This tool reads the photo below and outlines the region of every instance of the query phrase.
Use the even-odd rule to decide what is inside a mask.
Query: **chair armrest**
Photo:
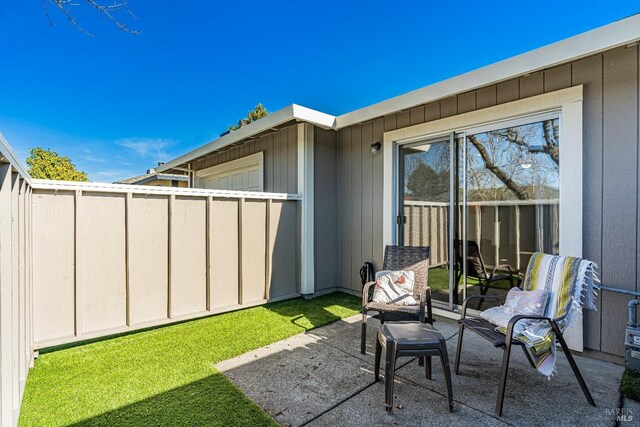
[[[515,269],[511,266],[508,264],[503,264],[494,266],[492,271],[491,276],[495,275],[495,273],[499,270],[505,270],[509,272],[509,274],[513,275],[515,271]]]
[[[362,307],[364,311],[364,307],[368,304],[369,300],[369,291],[371,287],[372,286],[376,284],[375,280],[370,282],[368,282],[363,286],[362,303]]]
[[[467,307],[468,302],[475,300],[479,300],[490,299],[496,300],[500,302],[502,302],[502,301],[499,296],[495,295],[473,295],[466,298],[463,303],[461,316],[461,320],[465,319],[466,315]]]
[[[543,316],[535,315],[517,315],[511,318],[507,326],[506,339],[505,343],[510,345],[513,337],[513,330],[515,326],[519,321],[524,320],[541,320],[549,322],[555,334],[563,334],[556,323],[562,320],[567,316],[562,316],[558,318],[551,318]]]

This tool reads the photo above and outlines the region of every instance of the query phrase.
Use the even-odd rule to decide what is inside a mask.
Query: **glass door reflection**
[[[450,175],[450,138],[419,142],[401,146],[399,154],[400,163],[399,172],[399,193],[400,197],[398,215],[396,219],[398,243],[405,246],[430,246],[430,261],[429,282],[434,300],[450,305],[449,238],[449,221],[451,176]]]
[[[518,285],[520,274],[524,272],[532,253],[538,251],[557,254],[559,247],[559,118],[550,119],[505,127],[497,127],[467,132],[464,139],[464,149],[458,151],[461,165],[458,174],[459,186],[463,188],[462,202],[458,204],[461,216],[459,223],[462,239],[456,238],[455,245],[457,249],[456,269],[459,273],[456,282],[458,289],[454,304],[461,304],[462,299],[468,295],[487,294],[496,294],[503,299],[511,287]],[[494,301],[487,300],[474,306],[479,309],[495,305]]]

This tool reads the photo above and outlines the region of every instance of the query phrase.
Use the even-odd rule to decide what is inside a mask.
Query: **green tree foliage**
[[[33,178],[40,179],[44,179],[68,181],[80,181],[85,182],[89,181],[86,173],[82,171],[78,171],[75,166],[68,157],[60,155],[53,151],[39,147],[30,149],[30,154],[26,161],[29,168],[28,172]]]
[[[407,182],[407,188],[409,192],[414,199],[421,200],[440,201],[440,197],[448,198],[448,175],[445,173],[438,173],[431,167],[420,161],[416,166],[409,176]]]
[[[248,111],[246,118],[244,118],[238,121],[237,125],[233,125],[229,127],[230,131],[236,130],[244,125],[255,121],[259,119],[268,115],[269,113],[267,109],[259,102],[252,110]]]

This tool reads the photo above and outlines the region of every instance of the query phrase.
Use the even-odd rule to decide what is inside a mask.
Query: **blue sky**
[[[216,138],[260,101],[272,112],[294,102],[332,114],[340,114],[518,54],[637,13],[640,9],[635,1],[541,1],[524,3],[508,1],[432,2],[421,1],[305,2],[297,1],[219,2],[184,0],[177,2],[128,0],[137,20],[121,15],[130,26],[143,32],[138,35],[123,33],[80,0],[71,8],[79,23],[95,36],[91,38],[77,30],[53,7],[49,7],[50,26],[40,0],[5,2],[0,12],[0,129],[22,160],[33,146],[43,146],[68,156],[95,181],[109,182],[136,174]]]

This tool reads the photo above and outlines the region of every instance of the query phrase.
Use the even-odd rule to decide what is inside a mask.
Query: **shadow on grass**
[[[360,303],[359,299],[351,295],[343,293],[334,293],[321,296],[311,299],[300,298],[296,300],[291,300],[269,304],[265,306],[265,308],[284,317],[290,318],[290,322],[295,325],[302,328],[306,331],[344,318],[346,314],[356,314],[347,312],[360,310]]]
[[[125,426],[142,425],[167,426],[171,425],[198,426],[222,425],[227,426],[243,425],[260,426],[271,426],[275,425],[271,417],[252,402],[220,372],[206,378],[166,392],[99,415],[74,424],[76,426]]]

